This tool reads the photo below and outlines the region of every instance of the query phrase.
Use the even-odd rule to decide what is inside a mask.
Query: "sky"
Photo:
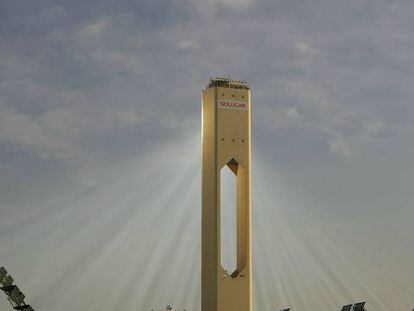
[[[202,0],[34,1],[0,0],[0,265],[5,266],[36,310],[152,310],[169,304],[179,309],[200,310],[200,108],[200,93],[212,76],[230,74],[232,78],[246,80],[251,87],[253,116],[253,309],[267,311],[290,307],[296,310],[339,310],[343,304],[367,300],[367,310],[412,310],[414,303],[414,199],[414,61],[414,2],[407,0]],[[0,297],[0,309],[8,310],[5,296]],[[225,231],[231,249],[232,231]]]

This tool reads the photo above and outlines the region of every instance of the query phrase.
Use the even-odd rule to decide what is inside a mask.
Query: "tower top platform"
[[[217,76],[211,78],[207,88],[220,87],[227,88],[240,89],[244,89],[248,90],[250,89],[246,81],[238,80],[234,80],[230,79],[230,76],[223,77],[219,76]]]

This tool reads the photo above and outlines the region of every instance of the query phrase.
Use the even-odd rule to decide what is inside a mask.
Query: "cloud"
[[[20,113],[16,111],[4,109],[0,111],[0,142],[5,142],[10,144],[13,148],[22,149],[25,151],[33,151],[43,158],[49,158],[70,159],[83,156],[82,152],[68,139],[63,139],[53,130],[49,128],[45,123],[35,119],[25,114]],[[65,131],[61,133],[66,136],[71,132]],[[52,129],[57,123],[52,122]]]
[[[342,157],[349,158],[353,156],[352,148],[351,148],[350,144],[344,136],[338,133],[334,132],[333,132],[328,142],[329,147],[329,151],[334,154]]]
[[[33,15],[29,17],[28,21],[31,23],[38,24],[43,24],[46,22],[56,22],[60,19],[67,17],[66,11],[65,10],[62,6],[58,5],[54,5],[50,6],[47,6],[41,9],[38,13]]]
[[[231,9],[235,11],[242,11],[246,10],[254,4],[256,0],[225,0],[221,1],[217,0],[213,0],[201,1],[199,0],[198,3],[200,10],[217,10],[221,7],[223,7]]]
[[[312,47],[306,42],[305,41],[301,41],[297,43],[296,46],[297,51],[301,53],[302,55],[307,56],[313,56],[318,52],[317,49],[316,49]]]
[[[300,114],[296,108],[290,108],[285,111],[285,113],[286,117],[294,121],[299,121],[303,118],[301,114]]]
[[[191,40],[181,40],[183,41],[179,41],[177,45],[178,49],[182,51],[191,50],[198,51],[201,47],[198,42]]]
[[[342,157],[348,158],[354,155],[351,146],[352,134],[347,130],[352,126],[347,119],[345,113],[341,104],[326,91],[310,83],[302,81],[291,81],[286,84],[290,95],[304,102],[300,104],[305,112],[306,127],[313,131],[320,131],[328,135],[326,143],[329,147],[330,153]],[[296,110],[290,110],[290,114],[291,118],[302,118],[302,116],[298,115]]]
[[[290,96],[299,98],[312,106],[318,114],[324,114],[332,112],[338,108],[338,104],[337,100],[330,95],[329,92],[318,86],[310,82],[297,80],[293,81],[287,81],[286,84],[288,92]]]
[[[369,120],[371,121],[366,121],[363,125],[366,131],[373,133],[376,133],[384,128],[384,122],[381,120]]]
[[[124,128],[133,128],[139,125],[147,119],[135,110],[118,109],[114,108],[100,111],[87,112],[77,109],[69,109],[57,108],[59,109],[48,110],[45,114],[38,116],[32,116],[14,110],[6,109],[0,109],[0,143],[7,143],[14,149],[21,149],[27,152],[32,152],[43,158],[47,158],[61,160],[75,161],[79,163],[87,157],[94,155],[83,142],[85,136],[89,136],[91,133],[102,132],[102,136],[109,131],[113,131]]]
[[[77,34],[84,39],[92,39],[100,37],[108,28],[111,22],[111,18],[109,16],[105,15],[101,16],[92,22],[87,24],[77,31]]]
[[[391,133],[389,128],[385,124],[382,119],[373,119],[372,113],[358,113],[347,107],[348,103],[342,103],[339,98],[335,98],[327,91],[312,83],[304,81],[288,81],[287,84],[288,95],[301,101],[298,104],[302,112],[300,115],[296,115],[297,109],[289,108],[285,114],[293,120],[298,119],[303,119],[301,125],[313,132],[320,132],[326,135],[326,143],[329,148],[330,153],[340,157],[347,158],[363,156],[363,154],[372,145],[378,144],[381,139],[379,134],[388,132]]]
[[[246,0],[168,1],[69,2],[58,5],[48,1],[3,4],[0,38],[0,219],[10,229],[7,215],[25,223],[12,238],[0,238],[4,258],[37,258],[40,264],[46,262],[43,254],[15,246],[30,244],[33,232],[38,232],[33,247],[40,250],[46,245],[63,245],[66,238],[71,236],[69,246],[77,245],[84,233],[91,245],[107,247],[106,233],[117,232],[137,210],[143,211],[131,227],[143,232],[152,225],[145,216],[153,215],[157,225],[168,221],[164,208],[185,205],[152,192],[176,194],[181,189],[198,188],[194,178],[199,158],[200,91],[212,74],[229,73],[235,78],[246,79],[252,88],[255,166],[265,165],[265,173],[281,180],[255,188],[255,217],[270,224],[268,228],[257,226],[258,241],[276,235],[289,246],[301,247],[305,264],[315,264],[305,271],[318,271],[308,276],[309,284],[297,300],[303,309],[313,309],[314,304],[305,300],[308,295],[322,304],[325,296],[310,295],[316,281],[327,284],[323,278],[335,260],[321,248],[319,261],[309,261],[306,245],[301,244],[290,234],[326,228],[320,235],[326,237],[326,245],[338,245],[338,235],[343,241],[342,246],[365,241],[369,247],[359,247],[373,253],[385,246],[371,247],[384,232],[384,224],[395,230],[389,239],[410,235],[409,226],[400,226],[400,222],[410,218],[404,210],[413,201],[409,187],[413,183],[411,170],[414,151],[413,64],[409,59],[414,53],[411,31],[413,3],[409,2],[372,1],[364,2],[316,0],[311,2]],[[256,299],[259,309],[271,309],[280,301],[270,289],[281,285],[271,281],[283,279],[290,293],[297,293],[292,278],[303,284],[304,274],[293,278],[275,270],[270,278],[267,273],[266,258],[280,258],[285,271],[297,271],[288,258],[274,256],[267,248],[259,255],[264,264],[258,278],[269,290],[265,299]],[[108,263],[116,253],[121,274],[130,275],[136,266],[129,255],[143,252],[143,248],[134,249],[122,242],[112,246],[126,248],[124,253],[107,249]],[[390,288],[362,273],[356,273],[362,285],[359,294],[369,287],[376,309],[387,309],[372,292]],[[391,267],[404,267],[398,257],[377,256],[403,284],[411,284],[412,274]],[[101,254],[88,252],[86,246],[77,252],[84,273],[94,260],[102,260]],[[73,310],[82,310],[81,300],[93,304],[81,293],[87,284],[96,284],[98,269],[84,274],[85,286],[78,286],[80,299]],[[130,292],[112,292],[111,303],[127,310]],[[150,292],[157,304],[160,300],[159,291],[149,288],[135,297],[140,304]],[[39,305],[49,306],[59,295],[46,298],[47,288],[40,288]],[[103,183],[109,186],[90,201],[83,201],[90,191]],[[72,276],[58,275],[59,290],[66,292]],[[197,231],[198,216],[182,223]],[[69,305],[78,293],[74,289],[60,305]],[[68,271],[73,258],[64,254],[62,260]],[[166,266],[160,252],[154,270]],[[180,142],[186,137],[196,137],[185,149]],[[94,227],[94,237],[86,230],[79,236],[76,229]],[[361,231],[345,234],[343,223]],[[256,181],[263,182],[263,176],[255,167]],[[187,206],[194,213],[197,198]],[[160,275],[149,273],[145,279],[154,280]],[[360,259],[372,270],[371,259]],[[11,260],[17,271],[22,271],[18,261]],[[179,174],[168,170],[189,171],[178,179]],[[159,200],[160,210],[156,213],[152,206]],[[137,259],[153,258],[150,251]],[[412,254],[407,251],[406,263],[412,262]],[[168,274],[168,285],[177,279]],[[171,153],[170,145],[181,151]],[[53,262],[60,272],[63,265]],[[111,308],[103,302],[98,308]],[[282,228],[282,235],[271,228]],[[383,224],[373,227],[378,218]],[[194,166],[188,163],[191,154]],[[121,213],[124,208],[133,214]],[[387,250],[401,244],[393,243]]]

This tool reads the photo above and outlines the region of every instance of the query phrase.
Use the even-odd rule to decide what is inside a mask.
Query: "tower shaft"
[[[202,91],[202,215],[202,311],[252,311],[251,226],[251,119],[250,90],[246,83],[227,79],[218,78],[212,79],[208,87]],[[236,214],[237,240],[236,244],[237,252],[237,269],[229,273],[221,266],[221,225],[220,200],[222,193],[220,193],[220,171],[227,165],[236,176]]]

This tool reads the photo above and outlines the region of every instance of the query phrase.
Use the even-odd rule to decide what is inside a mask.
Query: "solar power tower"
[[[202,91],[202,236],[202,311],[252,311],[251,216],[251,112],[250,89],[246,82],[217,77],[211,80],[206,89]],[[236,248],[237,268],[229,273],[221,266],[220,177],[221,170],[226,166],[234,173],[236,182],[236,228],[237,236]]]

